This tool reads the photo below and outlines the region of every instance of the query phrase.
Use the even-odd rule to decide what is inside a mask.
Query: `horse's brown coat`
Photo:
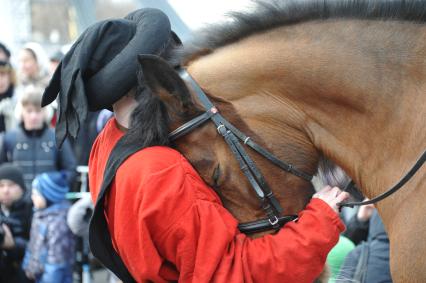
[[[342,167],[368,197],[374,197],[393,185],[406,173],[426,147],[426,26],[409,22],[353,20],[331,20],[318,22],[314,21],[283,27],[252,35],[235,43],[221,47],[188,63],[189,72],[206,92],[212,97],[222,114],[257,142],[265,146],[282,159],[295,164],[298,168],[311,173],[315,173],[320,153]],[[394,282],[426,282],[425,256],[426,246],[426,168],[422,168],[402,190],[377,205],[391,240],[391,269]],[[195,166],[205,180],[213,185],[213,171],[220,166],[220,176],[217,189],[226,207],[243,222],[264,216],[257,201],[226,145],[210,123],[178,141],[179,148]],[[281,171],[249,150],[285,209],[285,213],[294,213],[302,209],[312,193],[312,187],[303,180]]]

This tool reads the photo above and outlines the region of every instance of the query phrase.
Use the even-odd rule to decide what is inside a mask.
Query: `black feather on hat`
[[[42,106],[46,106],[55,100],[59,93],[59,102],[58,117],[56,127],[56,142],[59,148],[67,136],[76,138],[81,125],[86,119],[88,111],[96,111],[102,109],[110,109],[114,103],[126,94],[137,85],[137,73],[138,67],[137,54],[155,54],[161,56],[164,50],[174,41],[179,41],[171,30],[168,17],[161,10],[148,8],[138,10],[128,15],[123,19],[105,20],[90,26],[77,40],[61,61],[43,95]]]

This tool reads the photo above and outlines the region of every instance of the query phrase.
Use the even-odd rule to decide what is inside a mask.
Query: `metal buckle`
[[[248,140],[249,142],[250,137],[248,137],[244,140],[244,144],[247,144]]]
[[[271,218],[268,218],[269,223],[273,226],[276,226],[274,225],[278,224],[279,220],[278,220],[277,216],[274,215],[274,219],[275,218],[272,222]]]
[[[220,130],[222,127],[226,127],[222,124],[218,126],[217,129],[218,133],[222,134],[221,133]]]

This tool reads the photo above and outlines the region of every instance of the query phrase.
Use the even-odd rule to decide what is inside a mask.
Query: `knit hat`
[[[0,167],[0,180],[8,180],[12,181],[20,186],[23,191],[26,191],[25,183],[23,179],[23,174],[19,167],[16,166],[11,163],[3,163]]]
[[[33,189],[35,189],[49,202],[53,203],[57,203],[65,199],[66,194],[69,190],[67,179],[67,175],[62,172],[58,172],[49,172],[38,175],[33,181],[32,185]]]

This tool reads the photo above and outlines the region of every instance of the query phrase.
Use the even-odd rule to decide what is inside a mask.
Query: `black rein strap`
[[[422,166],[425,162],[426,158],[426,150],[425,150],[422,155],[417,161],[414,165],[404,177],[395,185],[391,188],[385,192],[374,198],[370,200],[361,202],[349,202],[345,203],[345,202],[339,204],[340,207],[351,207],[365,205],[369,204],[373,204],[384,199],[389,196],[396,192],[411,179],[414,175]],[[355,186],[355,183],[352,181],[346,186],[345,191],[350,189]]]
[[[280,216],[282,209],[278,201],[273,194],[260,171],[244,149],[239,140],[250,147],[280,168],[301,178],[309,182],[312,180],[312,176],[304,172],[299,170],[293,166],[280,160],[264,148],[257,144],[227,121],[218,111],[216,107],[211,102],[203,91],[187,72],[183,69],[179,69],[179,73],[182,79],[189,83],[196,93],[206,112],[181,126],[172,132],[169,137],[172,141],[188,133],[211,119],[215,124],[219,133],[223,136],[231,151],[238,162],[242,171],[247,178],[259,199],[264,210],[268,218],[246,223],[239,224],[239,228],[241,232],[249,234],[272,229],[278,229],[283,226],[286,222],[296,219],[296,215]]]

